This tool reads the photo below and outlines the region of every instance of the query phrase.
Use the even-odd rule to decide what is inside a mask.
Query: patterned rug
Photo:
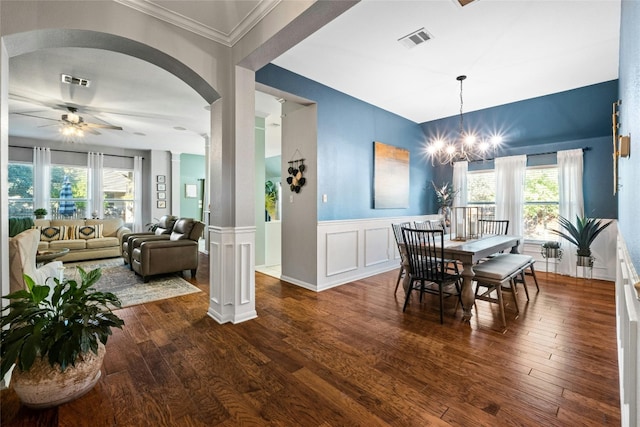
[[[79,266],[87,272],[99,267],[102,269],[102,276],[95,286],[97,290],[104,292],[112,292],[120,298],[123,307],[141,304],[148,302],[171,298],[202,291],[182,278],[179,273],[166,275],[151,276],[147,283],[143,283],[142,278],[126,266],[122,258],[107,259],[64,263],[65,270],[64,277],[79,281],[80,277],[75,266]]]

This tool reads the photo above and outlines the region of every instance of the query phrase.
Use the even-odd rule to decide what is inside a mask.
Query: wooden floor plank
[[[27,426],[303,426],[414,425],[465,426],[620,426],[614,285],[607,281],[576,279],[538,272],[540,293],[528,277],[530,301],[521,289],[517,295],[521,313],[515,313],[511,299],[507,314],[507,328],[502,327],[497,306],[481,300],[472,308],[473,318],[468,322],[462,321],[462,310],[453,298],[445,302],[444,324],[440,324],[437,298],[428,294],[421,303],[415,296],[403,313],[404,294],[394,292],[397,270],[317,293],[256,273],[256,319],[236,325],[220,325],[208,316],[208,258],[201,254],[201,267],[192,282],[204,292],[117,310],[126,323],[123,330],[115,330],[108,343],[102,378],[91,392],[76,401],[51,409],[36,411],[22,406],[12,388],[0,392],[2,427]]]

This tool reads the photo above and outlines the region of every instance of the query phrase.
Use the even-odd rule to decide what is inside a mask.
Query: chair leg
[[[439,285],[439,292],[440,312],[440,323],[443,324],[443,312],[444,308],[443,299],[444,299],[443,294],[443,286],[441,282]]]
[[[495,287],[497,294],[498,299],[501,318],[503,326],[504,327],[506,328],[506,320],[504,306],[503,297],[501,288],[501,284]]]
[[[538,292],[540,291],[536,275],[535,270],[533,264],[532,264],[529,266],[532,277],[533,276],[536,287]]]
[[[531,300],[529,298],[528,288],[526,282],[525,273],[523,269],[520,273],[520,274],[527,299],[527,301]]]
[[[517,299],[516,288],[516,286],[517,284],[515,279],[512,279],[510,282],[511,293],[513,294],[513,297],[516,310],[516,313],[519,313],[519,307]]]
[[[400,270],[398,276],[396,285],[395,287],[394,294],[398,292],[397,291],[398,288],[404,272],[404,267],[401,263]]]
[[[405,300],[403,307],[403,312],[405,311],[409,301],[411,294],[413,286],[413,282],[411,279],[409,282],[409,285],[406,291],[406,295]]]

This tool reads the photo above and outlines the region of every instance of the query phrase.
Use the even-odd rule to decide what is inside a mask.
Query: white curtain
[[[104,218],[104,202],[103,179],[103,153],[98,153],[88,152],[88,203],[86,215],[90,215],[95,218]]]
[[[524,234],[524,223],[523,218],[524,212],[524,193],[526,166],[527,159],[525,155],[515,156],[496,158],[495,163],[496,197],[496,211],[495,218],[501,220],[509,220],[509,234],[523,236]],[[518,251],[522,252],[523,245],[521,244]]]
[[[51,153],[49,148],[34,147],[33,152],[33,196],[34,210],[40,208],[45,208],[49,213],[51,210],[50,200],[51,184],[51,178],[50,174],[51,164]]]
[[[575,150],[558,151],[557,156],[559,183],[559,215],[567,219],[571,222],[575,224],[576,216],[580,217],[584,216],[583,183],[583,149],[573,149]],[[564,239],[561,239],[561,246],[563,249],[562,260],[558,266],[558,273],[566,275],[571,275],[576,264],[576,252],[574,246]]]
[[[133,232],[140,232],[144,231],[142,224],[142,157],[138,156],[134,156],[134,212]]]
[[[453,189],[457,192],[454,198],[453,206],[467,206],[467,183],[468,161],[460,161],[454,163],[453,168],[453,172],[452,185]]]

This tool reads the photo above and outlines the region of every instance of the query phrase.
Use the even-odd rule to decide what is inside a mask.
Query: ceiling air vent
[[[397,40],[403,45],[408,48],[412,48],[429,40],[432,38],[432,35],[427,32],[424,28],[420,28],[420,29],[413,32]]]
[[[453,2],[457,5],[461,7],[464,7],[472,3],[475,3],[479,1],[480,0],[453,0]]]
[[[90,80],[76,77],[64,74],[61,74],[61,79],[62,83],[63,83],[85,87],[89,87],[91,82]]]

